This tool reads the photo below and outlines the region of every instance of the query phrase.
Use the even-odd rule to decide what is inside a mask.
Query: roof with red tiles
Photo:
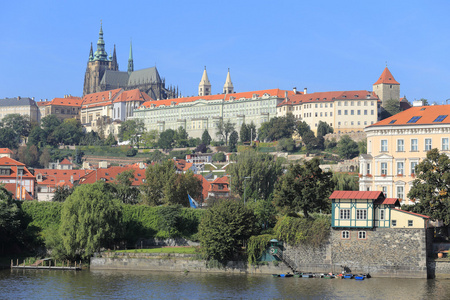
[[[400,206],[400,200],[397,198],[389,198],[381,199],[381,198],[374,201],[374,204],[381,205],[389,205]]]
[[[124,91],[117,96],[116,99],[114,99],[113,103],[122,102],[135,101],[139,101],[143,102],[148,101],[153,101],[153,99],[147,94],[143,92],[142,92],[138,89],[133,89],[135,90]]]
[[[228,185],[229,184],[228,181],[228,176],[222,176],[217,178],[210,183],[215,184],[224,184]]]
[[[5,156],[0,158],[0,166],[10,166],[11,170],[11,174],[9,175],[0,175],[0,178],[16,178],[17,175],[18,177],[17,170],[17,166],[22,166],[24,171],[23,175],[19,175],[24,179],[33,179],[36,177],[26,168],[25,164]]]
[[[0,148],[0,154],[13,154],[12,150],[11,150],[8,148]]]
[[[58,164],[63,165],[72,165],[72,161],[71,163],[67,158],[65,158]]]
[[[203,200],[207,199],[208,195],[208,193],[210,186],[210,182],[201,175],[199,174],[194,174],[194,176],[200,180],[201,180],[202,184],[202,194]]]
[[[36,103],[38,107],[42,106],[46,106],[51,104],[51,101],[40,101],[36,102]]]
[[[334,191],[329,198],[330,199],[353,199],[376,200],[380,198],[384,198],[384,195],[382,191]]]
[[[425,215],[420,214],[408,211],[402,210],[398,208],[394,208],[398,211],[409,214],[421,217],[426,219],[430,219],[430,217]]]
[[[434,105],[432,106],[428,106],[412,107],[408,109],[390,117],[376,123],[367,127],[367,128],[371,128],[379,126],[393,126],[406,125],[410,126],[421,125],[435,125],[440,126],[444,124],[450,124],[450,105]],[[442,120],[438,122],[437,119],[441,116]]]
[[[374,85],[381,84],[395,84],[399,85],[401,83],[399,83],[395,80],[393,76],[387,67],[383,70],[383,71],[381,75],[378,80],[374,83]]]
[[[378,96],[374,92],[365,90],[356,90],[354,91],[340,91],[320,92],[305,94],[298,94],[290,96],[289,95],[289,99],[285,100],[277,106],[291,105],[295,105],[303,103],[324,102],[331,102],[337,100],[379,100]]]
[[[72,187],[74,182],[78,180],[82,177],[94,171],[92,170],[70,170],[48,169],[35,169],[35,174],[37,177],[40,173],[42,176],[42,181],[37,181],[37,185],[54,186],[65,186]]]
[[[82,105],[85,106],[91,106],[92,104],[107,103],[107,102],[111,103],[111,102],[114,98],[122,89],[116,89],[112,90],[95,93],[85,95],[82,99]],[[111,97],[109,96],[110,94],[111,92]]]
[[[158,107],[163,105],[168,106],[172,105],[173,103],[177,105],[181,103],[186,103],[193,102],[199,100],[211,101],[212,100],[222,100],[229,101],[232,96],[236,100],[243,98],[249,99],[253,97],[253,95],[257,95],[257,97],[261,97],[266,94],[272,96],[280,98],[284,98],[287,91],[288,96],[293,96],[295,92],[291,91],[278,89],[269,89],[267,90],[263,90],[246,92],[226,94],[222,94],[202,96],[198,96],[178,98],[169,99],[153,101],[148,101],[143,103],[142,107],[149,108],[152,104]]]
[[[146,169],[141,169],[137,167],[133,166],[124,166],[122,167],[116,166],[105,168],[100,168],[92,170],[90,173],[80,178],[79,183],[82,184],[90,184],[94,183],[98,180],[102,180],[106,182],[115,182],[117,175],[125,171],[130,170],[134,170],[134,178],[132,181],[132,186],[140,186],[144,182],[146,177],[145,174]]]
[[[20,195],[19,196],[18,194],[16,198],[16,185],[15,183],[4,183],[4,185],[5,189],[11,193],[14,199],[19,199]],[[34,200],[32,196],[27,192],[25,191],[26,192],[22,192],[22,200]]]
[[[54,98],[51,102],[50,101],[51,105],[70,106],[76,106],[80,107],[82,103],[82,99],[81,97],[77,97],[71,96],[72,97],[60,98]]]

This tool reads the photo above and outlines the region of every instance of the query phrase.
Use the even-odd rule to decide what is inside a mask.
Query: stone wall
[[[450,261],[435,261],[434,259],[430,259],[428,263],[429,277],[430,278],[450,278]]]
[[[376,228],[374,229],[344,229],[350,231],[350,239],[341,239],[341,229],[331,229],[328,243],[317,249],[307,246],[290,247],[286,245],[284,254],[295,263],[298,271],[303,272],[330,272],[337,273],[343,271],[354,273],[369,273],[373,276],[382,277],[423,278],[427,278],[427,252],[426,233],[425,229],[402,229]],[[358,239],[358,231],[366,231],[366,239],[362,240]]]
[[[232,261],[227,263],[226,267],[222,268],[212,267],[207,266],[206,261],[195,259],[195,255],[189,254],[167,254],[129,253],[123,253],[111,252],[98,254],[91,258],[89,267],[93,270],[104,270],[108,269],[125,270],[171,271],[182,272],[200,272],[223,273],[252,274],[278,274],[290,272],[292,271],[281,262],[276,267],[272,262],[267,265],[250,266],[245,262],[238,262]]]

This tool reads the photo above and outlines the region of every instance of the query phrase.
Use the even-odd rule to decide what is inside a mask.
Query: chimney
[[[289,92],[285,91],[285,98],[288,98],[288,93]]]
[[[70,180],[70,181],[73,185],[74,180],[73,179],[73,175],[71,175]]]
[[[307,88],[304,88],[304,94],[307,94]]]
[[[113,98],[112,97],[112,93],[113,92],[109,91],[109,99]]]
[[[296,87],[293,87],[293,91],[295,95],[297,92],[297,91]]]

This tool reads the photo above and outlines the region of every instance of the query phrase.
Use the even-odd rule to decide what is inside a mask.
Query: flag
[[[188,198],[190,203],[190,207],[193,208],[198,208],[199,205],[198,204],[188,193]]]

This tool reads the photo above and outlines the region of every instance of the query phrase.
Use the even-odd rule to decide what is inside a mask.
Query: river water
[[[332,279],[280,278],[274,278],[269,275],[244,275],[201,273],[122,271],[80,271],[14,270],[0,270],[0,299],[450,299],[450,280],[445,280],[371,278],[363,281]]]

